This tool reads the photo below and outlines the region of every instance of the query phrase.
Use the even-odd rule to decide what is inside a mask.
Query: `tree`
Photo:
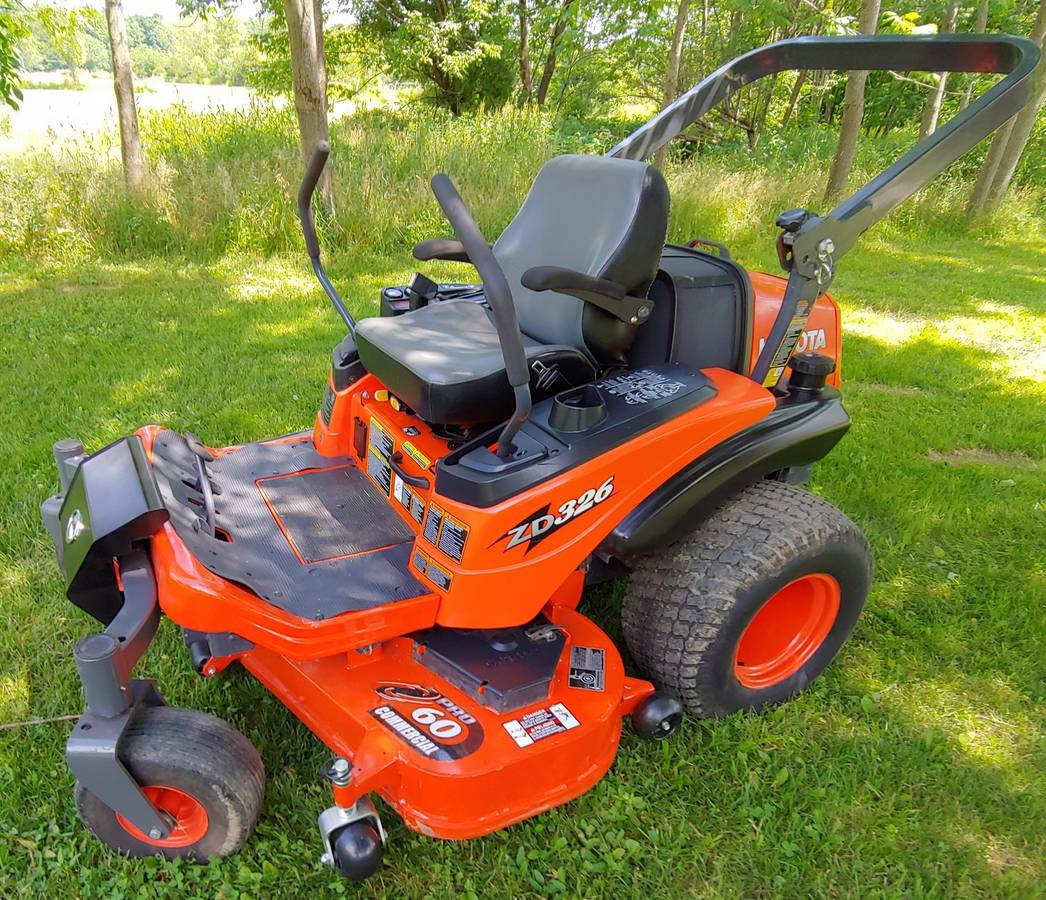
[[[328,140],[327,78],[324,51],[322,0],[283,0],[290,44],[295,107],[298,121],[303,158],[308,159],[317,142]],[[333,194],[330,167],[325,167],[318,185],[321,196],[328,206],[333,206]]]
[[[270,7],[266,16],[251,28],[246,47],[239,51],[237,65],[229,74],[243,73],[243,80],[262,94],[293,96],[293,81],[287,23],[281,3]],[[328,106],[339,100],[356,98],[384,73],[381,49],[365,41],[357,28],[340,25],[324,28],[323,46],[327,76]]]
[[[855,71],[849,73],[846,84],[839,138],[825,193],[826,201],[838,196],[845,190],[852,167],[861,124],[863,118],[865,85],[868,77],[868,71]],[[881,0],[862,0],[858,26],[860,34],[874,34],[877,29]]]
[[[58,53],[69,72],[69,81],[74,84],[79,84],[80,78],[79,72],[86,60],[84,37],[85,29],[89,22],[98,18],[98,12],[90,7],[66,8],[44,6],[37,9],[37,15],[47,34],[52,45]]]
[[[145,180],[145,165],[142,152],[134,91],[132,71],[123,10],[122,0],[106,0],[105,8],[111,51],[114,86],[116,97],[121,143],[121,152],[126,183],[132,194],[141,195]]]
[[[971,195],[967,209],[968,218],[975,219],[1000,202],[1008,189],[1032,131],[1040,108],[1046,98],[1046,65],[1040,63],[1036,70],[1030,99],[1024,108],[996,133]],[[1046,0],[1040,0],[1037,17],[1031,31],[1031,38],[1041,49],[1046,39]]]
[[[356,13],[363,36],[381,46],[385,63],[393,77],[422,85],[422,99],[449,110],[456,115],[482,105],[500,105],[511,95],[514,78],[511,57],[507,50],[510,18],[497,14],[496,0],[353,0],[352,9]]]
[[[327,75],[324,51],[323,17],[322,0],[282,0],[282,7],[286,22],[289,41],[294,104],[299,128],[300,146],[304,162],[308,160],[317,142],[329,138],[328,115]],[[196,13],[204,18],[215,12],[231,10],[239,0],[178,0],[184,14]],[[327,206],[333,206],[333,194],[330,167],[325,167],[318,184],[320,194]],[[263,6],[268,5],[271,11],[274,0],[263,0]]]
[[[559,46],[569,23],[574,0],[560,0],[557,10],[555,19],[549,39],[541,76],[535,97],[538,107],[545,104],[555,71]]]
[[[519,54],[518,53],[521,88],[521,98],[524,103],[529,102],[533,92],[533,68],[530,54],[529,31],[529,18],[527,6],[527,0],[518,0]]]
[[[0,103],[16,109],[22,99],[19,75],[21,67],[21,59],[16,44],[17,40],[23,36],[25,30],[15,15],[17,7],[4,4],[0,8]]]
[[[987,27],[988,18],[989,12],[990,0],[980,0],[974,30],[975,33],[984,33]],[[973,76],[967,76],[965,88],[959,106],[960,111],[964,109],[970,104],[975,80]]]
[[[684,37],[689,14],[690,0],[679,0],[676,15],[673,36],[666,63],[662,102],[662,110],[675,100],[679,92],[679,71]],[[656,152],[654,163],[659,169],[663,169],[667,156],[667,143]]]
[[[934,73],[931,88],[922,112],[919,139],[927,137],[936,130],[948,78],[948,72]],[[950,0],[944,11],[939,31],[943,34],[952,34],[955,30],[959,9],[959,0]]]

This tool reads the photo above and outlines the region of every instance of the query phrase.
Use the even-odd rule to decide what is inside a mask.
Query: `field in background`
[[[112,78],[82,75],[82,89],[74,90],[51,86],[62,84],[62,78],[52,73],[40,73],[48,78],[27,78],[23,101],[18,111],[4,110],[0,115],[7,125],[0,124],[0,154],[5,155],[81,143],[87,135],[111,142],[118,156],[119,144],[115,134],[116,114]],[[141,79],[138,85],[138,106],[141,113],[178,104],[193,112],[212,110],[238,111],[250,107],[253,91],[244,87],[173,83],[157,79]],[[45,88],[33,88],[34,83],[49,83]]]
[[[93,140],[72,141],[6,158],[0,170],[0,256],[82,259],[176,253],[203,259],[231,252],[300,252],[301,237],[292,201],[302,168],[293,109],[257,103],[235,111],[193,113],[177,106],[147,111],[142,116],[143,142],[153,173],[145,198],[131,205],[125,195],[118,160]],[[336,120],[332,126],[332,160],[337,182],[334,213],[327,216],[321,233],[329,251],[392,253],[446,229],[427,183],[436,170],[452,175],[484,230],[496,234],[512,216],[541,164],[557,152],[605,152],[637,123],[617,119],[594,123],[565,121],[510,108],[480,116],[455,119],[438,111],[373,109]],[[836,140],[832,129],[808,129],[766,139],[755,150],[729,145],[697,158],[672,160],[667,172],[672,192],[672,232],[678,239],[701,233],[732,241],[757,232],[771,241],[776,214],[796,205],[824,209],[820,194]],[[968,231],[962,212],[979,159],[973,153],[879,227],[881,233],[964,235]],[[1046,184],[1015,190],[998,215],[979,230],[981,235],[1042,235],[1046,218]],[[894,133],[889,140],[861,144],[852,184],[875,174],[915,142],[913,133]]]
[[[850,645],[806,695],[771,713],[687,724],[677,740],[653,746],[626,733],[615,768],[599,786],[573,803],[493,836],[462,844],[440,843],[409,833],[390,812],[389,866],[360,892],[319,866],[314,816],[329,800],[317,774],[326,752],[279,703],[240,670],[209,683],[197,679],[169,621],[142,666],[170,700],[227,717],[258,745],[271,779],[258,833],[239,855],[204,868],[113,858],[78,825],[61,752],[68,723],[0,731],[0,896],[153,896],[290,897],[379,894],[392,897],[659,896],[1042,896],[1046,875],[1046,713],[1042,661],[1046,637],[1046,234],[1042,193],[1028,189],[972,234],[960,217],[973,162],[943,177],[844,260],[834,293],[844,309],[843,380],[854,429],[814,474],[812,488],[849,513],[868,533],[878,561],[875,587]],[[339,324],[308,273],[291,204],[300,168],[291,112],[253,108],[233,114],[190,116],[169,109],[145,116],[145,136],[156,178],[143,204],[124,199],[116,169],[100,163],[91,146],[14,157],[0,169],[0,455],[0,723],[75,713],[81,704],[70,648],[93,624],[65,600],[36,506],[54,487],[49,444],[73,433],[95,448],[149,421],[195,431],[215,445],[301,429],[313,417]],[[426,184],[434,170],[449,171],[490,236],[509,219],[539,165],[555,152],[609,147],[627,126],[612,121],[593,128],[508,111],[463,121],[372,111],[335,126],[336,210],[322,223],[332,276],[357,314],[374,314],[379,287],[410,277],[412,242],[447,232]],[[671,166],[674,240],[699,235],[724,240],[749,267],[774,271],[773,217],[792,205],[822,208],[817,192],[832,146],[830,133],[809,132],[748,151],[733,149]],[[603,627],[616,633],[621,584],[593,593],[586,606]],[[872,173],[904,144],[865,146],[857,167]]]
[[[81,86],[76,89],[67,88],[67,76],[60,72],[39,72],[25,75],[23,100],[18,111],[0,107],[0,159],[28,151],[79,149],[85,142],[95,148],[108,148],[112,159],[118,159],[119,146],[116,134],[116,109],[112,77],[81,73]],[[244,113],[257,104],[276,110],[284,108],[289,101],[283,98],[259,98],[250,87],[173,82],[154,77],[136,79],[136,101],[139,112],[146,119],[151,112],[178,107],[181,112],[190,114],[213,113],[217,114]],[[367,93],[364,107],[379,102],[391,107],[396,103],[395,91],[379,86]],[[334,104],[332,119],[351,114],[358,105],[351,101],[340,101]]]

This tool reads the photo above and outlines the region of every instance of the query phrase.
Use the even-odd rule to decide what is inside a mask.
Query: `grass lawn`
[[[768,713],[686,724],[677,739],[655,746],[625,733],[617,762],[603,783],[573,803],[489,837],[456,845],[409,833],[391,813],[387,868],[359,891],[319,864],[315,816],[329,801],[318,774],[327,752],[274,698],[239,669],[209,683],[196,677],[169,621],[140,668],[158,681],[169,701],[226,716],[257,744],[270,775],[267,799],[256,834],[240,854],[205,868],[115,858],[78,825],[62,753],[68,722],[0,730],[0,896],[298,896],[377,893],[395,897],[567,895],[604,896],[1045,896],[1046,874],[1046,242],[872,238],[845,260],[835,293],[845,309],[844,394],[855,423],[848,437],[814,472],[812,486],[865,528],[877,556],[876,580],[865,614],[839,660],[800,699]],[[70,649],[94,624],[66,601],[36,507],[54,486],[51,441],[74,434],[94,449],[148,421],[196,431],[211,445],[255,439],[307,426],[317,406],[337,323],[299,258],[242,258],[208,264],[174,259],[39,268],[0,261],[0,397],[0,723],[77,713],[82,706]],[[407,250],[398,259],[336,259],[333,273],[359,312],[374,312],[378,287],[410,275]],[[620,585],[596,592],[587,607],[609,631],[616,632]],[[770,237],[762,244],[734,248],[749,264],[770,267]]]

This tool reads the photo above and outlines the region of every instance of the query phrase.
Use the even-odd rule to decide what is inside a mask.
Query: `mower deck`
[[[225,579],[244,586],[275,607],[304,619],[321,620],[428,594],[407,568],[414,535],[349,458],[320,457],[307,433],[220,451],[205,467],[214,495],[216,530],[213,536],[201,525],[202,493],[198,490],[194,454],[184,437],[170,431],[159,431],[152,446],[152,462],[162,496],[177,535],[203,567]]]
[[[486,656],[500,665],[517,666],[527,647],[545,644],[553,634],[561,647],[546,695],[501,712],[490,707],[503,704],[499,698],[471,695],[463,678],[446,679],[426,662],[426,632],[386,642],[372,651],[298,661],[259,647],[241,657],[241,663],[290,708],[325,744],[352,762],[351,782],[339,801],[346,806],[373,790],[382,796],[414,831],[446,839],[465,839],[488,833],[575,798],[593,786],[611,766],[621,736],[621,718],[653,690],[649,683],[625,677],[621,659],[609,638],[596,625],[574,610],[558,606],[534,625],[488,632],[486,649],[475,645],[457,657],[462,666],[479,665]]]

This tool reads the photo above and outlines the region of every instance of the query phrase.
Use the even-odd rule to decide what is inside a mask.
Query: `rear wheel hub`
[[[809,661],[830,632],[840,608],[840,587],[834,577],[823,573],[813,573],[797,578],[773,594],[756,613],[741,635],[735,657],[735,676],[743,686],[753,689],[767,688],[790,677]]]

